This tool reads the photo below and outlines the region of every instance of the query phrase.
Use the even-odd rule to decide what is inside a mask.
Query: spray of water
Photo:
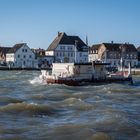
[[[42,84],[43,82],[41,78],[39,77],[35,77],[31,80],[29,80],[30,84],[34,85],[37,84]]]

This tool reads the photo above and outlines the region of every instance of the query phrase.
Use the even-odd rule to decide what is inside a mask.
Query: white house
[[[25,68],[37,68],[37,60],[35,59],[35,55],[32,50],[28,47],[26,43],[22,43],[20,44],[16,44],[7,52],[6,57],[6,61],[8,65],[8,66],[12,67]]]
[[[98,61],[99,59],[98,52],[100,45],[101,44],[96,44],[98,45],[94,45],[91,47],[89,47],[89,62]]]
[[[88,62],[88,46],[77,36],[69,36],[65,33],[59,33],[58,31],[58,35],[50,45],[46,51],[46,55],[49,56],[54,56],[54,62],[59,62],[68,63],[68,62],[70,63],[75,62],[80,63],[84,63]]]

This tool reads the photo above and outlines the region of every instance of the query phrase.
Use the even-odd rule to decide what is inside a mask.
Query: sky
[[[105,42],[109,42],[113,41],[116,43],[123,43],[127,42],[132,43],[137,47],[140,46],[140,0],[0,0],[0,46],[4,46],[11,47],[17,43],[27,43],[30,48],[40,48],[47,49],[50,44],[57,35],[58,32],[64,32],[68,35],[76,35],[80,37],[84,41],[86,40],[86,36],[88,36],[89,45],[97,44]]]

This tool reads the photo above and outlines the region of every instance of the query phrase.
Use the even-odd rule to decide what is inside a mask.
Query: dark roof
[[[58,35],[53,41],[48,48],[47,51],[52,51],[60,44],[61,44],[75,45],[76,42],[77,48],[80,52],[81,51],[83,50],[83,46],[87,46],[86,47],[88,46],[77,36],[69,36],[65,34],[67,33],[62,32],[64,33],[58,33]]]
[[[98,50],[101,45],[102,44],[94,44],[96,45],[91,45],[93,46],[89,47],[89,51],[92,50]]]
[[[140,52],[140,45],[137,49],[138,52]]]
[[[21,44],[16,44],[7,52],[10,53],[14,53],[24,45],[26,45],[26,43],[19,43]]]
[[[128,44],[124,43],[126,44],[114,43],[103,43],[103,44],[106,48],[107,50],[112,51],[117,51],[121,52],[119,51],[132,52],[136,52],[137,50],[133,44]]]
[[[112,51],[120,51],[120,46],[123,44],[117,43],[103,43],[103,44],[106,48],[107,50]]]
[[[123,44],[123,47],[126,52],[137,52],[137,51],[136,47],[132,44]]]
[[[5,54],[12,48],[10,47],[1,47],[0,45],[0,52],[3,52],[1,53]]]

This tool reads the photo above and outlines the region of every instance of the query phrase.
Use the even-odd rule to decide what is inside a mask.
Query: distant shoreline
[[[30,70],[28,71],[34,70],[38,71],[43,70],[51,70],[51,68],[12,68],[11,66],[11,68],[3,66],[0,66],[0,70],[9,70],[7,71],[14,70]],[[132,75],[140,75],[140,68],[132,68],[131,71]],[[124,68],[124,70],[125,70],[125,69]],[[127,69],[126,68],[126,70],[127,70]]]
[[[0,70],[34,70],[39,71],[43,69],[46,70],[51,70],[51,68],[14,68],[10,67],[12,68],[6,67],[0,67]]]

